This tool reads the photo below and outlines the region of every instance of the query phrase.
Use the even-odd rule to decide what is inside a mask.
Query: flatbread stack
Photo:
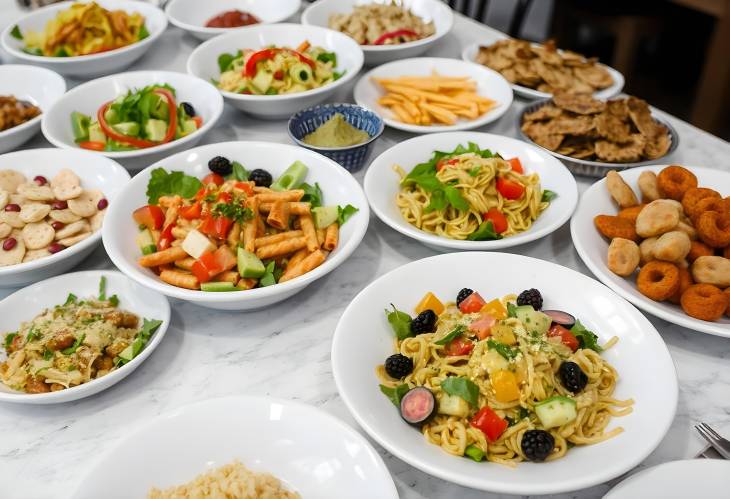
[[[522,129],[526,136],[539,145],[557,153],[583,160],[595,160],[612,163],[625,163],[656,159],[666,155],[671,145],[671,139],[667,128],[653,119],[647,102],[634,97],[604,101],[597,100],[587,93],[556,92],[551,102],[530,113],[526,113],[523,118]]]

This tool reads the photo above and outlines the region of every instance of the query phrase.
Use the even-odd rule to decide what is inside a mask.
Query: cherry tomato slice
[[[507,160],[510,164],[513,171],[517,173],[522,174],[524,173],[524,169],[519,158],[515,157],[508,160]]]
[[[211,173],[207,175],[202,179],[203,186],[212,183],[218,186],[222,185],[224,183],[224,179],[222,176],[215,173]]]
[[[483,306],[486,302],[479,294],[477,291],[473,292],[465,299],[459,304],[459,308],[462,313],[472,313],[479,312]]]
[[[569,330],[562,326],[558,324],[553,324],[549,330],[547,334],[550,337],[559,337],[562,343],[568,347],[574,352],[578,349],[579,345],[579,341]]]
[[[459,336],[448,343],[445,347],[445,352],[447,356],[460,356],[467,355],[474,349],[474,344],[470,339]]]
[[[521,184],[517,182],[506,179],[503,177],[498,177],[496,181],[496,188],[499,193],[505,198],[509,200],[515,200],[521,198],[525,191],[525,187]]]

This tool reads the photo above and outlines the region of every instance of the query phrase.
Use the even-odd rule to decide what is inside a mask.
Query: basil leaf
[[[449,203],[457,209],[464,211],[468,210],[469,206],[468,202],[464,199],[456,187],[448,185],[444,187],[445,196]]]
[[[234,54],[224,53],[220,54],[217,60],[220,71],[222,73],[228,70],[232,64],[232,63],[235,58]]]
[[[156,168],[151,174],[146,193],[149,203],[154,205],[158,203],[160,197],[166,195],[179,195],[185,198],[190,198],[194,196],[202,186],[201,181],[195,177],[187,175],[180,171],[168,172],[162,168]]]
[[[307,183],[302,183],[299,188],[305,192],[301,199],[302,202],[308,202],[311,204],[311,208],[322,206],[323,194],[320,187],[318,183],[315,183],[314,186]],[[339,215],[339,208],[338,213]]]
[[[431,198],[429,203],[424,210],[425,213],[429,213],[433,211],[442,211],[447,207],[448,203],[445,194],[444,190],[437,190],[432,193]]]
[[[23,38],[22,34],[18,25],[15,25],[9,34],[13,37],[19,40],[23,40]]]
[[[465,326],[461,325],[457,325],[455,328],[442,338],[433,344],[440,345],[445,345],[453,340],[463,334],[466,330]]]
[[[115,294],[114,293],[108,300],[113,307],[117,307],[119,303],[119,299],[117,295]]]
[[[74,294],[73,293],[69,293],[66,300],[63,305],[66,306],[77,302],[77,296]]]
[[[76,351],[84,340],[86,336],[84,332],[80,337],[77,338],[71,346],[65,349],[61,350],[61,353],[68,356],[76,352]]]
[[[359,209],[349,204],[344,207],[338,206],[337,224],[341,227],[357,212],[359,211]]]
[[[238,181],[247,181],[249,178],[250,172],[240,163],[234,160],[232,163],[232,177]]]
[[[478,166],[469,170],[468,173],[470,176],[474,177],[478,175],[481,169],[482,168]]]
[[[543,190],[541,200],[541,202],[550,202],[558,196],[558,194],[553,191],[549,190],[545,189],[547,190]]]
[[[603,349],[598,343],[598,336],[594,333],[586,328],[578,319],[575,324],[569,331],[578,339],[580,347],[590,349],[600,353]]]
[[[34,327],[31,327],[26,337],[26,342],[30,342],[40,338],[41,336],[40,332]]]
[[[149,320],[145,318],[143,321],[143,325],[141,330],[138,334],[138,336],[144,338],[145,342],[150,339],[153,333],[159,328],[163,321],[161,320]]]
[[[148,37],[149,37],[150,34],[145,24],[144,24],[140,27],[138,35],[138,41],[140,41]]]
[[[394,388],[391,388],[381,384],[380,387],[381,392],[387,396],[396,407],[400,408],[400,403],[402,398],[409,390],[408,385],[402,384]]]
[[[412,318],[406,313],[397,309],[392,303],[393,311],[389,312],[386,308],[385,312],[387,319],[395,333],[399,341],[412,336],[411,327]]]
[[[322,52],[324,53],[320,53],[317,57],[317,60],[323,62],[323,63],[332,62],[332,67],[336,67],[337,65],[337,57],[335,52]]]
[[[495,232],[492,221],[490,220],[486,220],[480,224],[476,231],[473,232],[467,236],[467,240],[476,241],[493,240],[497,240],[502,238],[502,236]]]
[[[460,397],[466,401],[473,407],[477,407],[478,403],[479,389],[477,385],[468,379],[463,377],[450,376],[443,381],[440,386],[447,394]]]
[[[487,342],[488,347],[490,350],[494,350],[507,360],[513,359],[518,355],[519,351],[518,349],[514,349],[500,342],[490,339]]]
[[[99,293],[98,300],[101,301],[106,301],[106,278],[107,277],[103,276],[100,278],[99,289]]]

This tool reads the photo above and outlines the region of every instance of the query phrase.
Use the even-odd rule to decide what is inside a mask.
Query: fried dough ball
[[[623,218],[630,220],[634,225],[638,216],[641,211],[646,205],[644,204],[640,204],[635,206],[626,208],[620,210],[617,216]]]
[[[655,301],[663,301],[668,299],[674,295],[678,290],[680,285],[679,268],[672,263],[655,260],[642,266],[637,278],[637,287],[640,292],[649,298]]]
[[[710,284],[723,288],[730,287],[730,260],[720,256],[701,256],[694,261],[692,265],[691,270],[694,280],[699,283]]]
[[[594,223],[599,232],[607,238],[612,239],[617,237],[627,239],[634,241],[638,241],[638,237],[633,223],[629,220],[617,216],[603,215],[599,215],[594,218]]]
[[[691,188],[697,187],[698,183],[697,177],[690,171],[685,168],[678,165],[672,165],[663,169],[657,176],[657,183],[660,192],[670,199],[681,200],[686,191]]]
[[[609,245],[608,252],[607,265],[612,272],[618,275],[625,277],[630,275],[635,271],[639,264],[640,260],[640,254],[639,247],[634,241],[621,238],[614,238]]]
[[[638,186],[642,194],[642,200],[645,202],[650,202],[661,198],[658,186],[657,177],[655,173],[647,170],[641,173],[638,179]]]
[[[700,215],[696,220],[696,227],[699,237],[704,243],[713,248],[723,248],[730,245],[730,214],[722,214],[712,211],[706,211]]]
[[[606,174],[606,185],[609,192],[612,197],[621,208],[631,207],[639,204],[638,200],[634,192],[631,188],[616,171],[612,170]]]
[[[697,204],[701,199],[708,198],[720,198],[721,196],[718,192],[708,188],[692,188],[687,190],[681,201],[685,213],[688,217],[693,218],[700,213],[697,208]]]
[[[703,243],[699,241],[692,241],[690,251],[687,256],[687,260],[691,263],[701,256],[710,256],[714,255],[713,249]]]
[[[691,241],[685,232],[678,231],[672,231],[664,234],[659,237],[653,249],[653,255],[655,259],[675,263],[685,259],[691,248]]]
[[[639,246],[640,250],[640,264],[643,265],[647,263],[656,259],[654,256],[654,249],[658,240],[658,237],[650,237],[642,241]]]
[[[680,266],[679,271],[680,285],[678,291],[673,296],[669,298],[669,301],[675,304],[680,304],[681,296],[688,288],[694,284],[694,281],[690,272],[688,269]]]
[[[714,321],[718,319],[726,312],[728,305],[728,299],[726,294],[715,286],[708,284],[696,284],[691,286],[682,294],[680,302],[683,309],[687,315],[701,320]]]
[[[640,237],[648,237],[657,236],[672,230],[679,224],[679,214],[675,205],[668,200],[660,199],[651,202],[642,209],[637,218],[635,230]]]
[[[675,230],[680,231],[686,234],[692,240],[697,240],[698,236],[697,232],[693,225],[683,220],[683,217],[680,217],[680,221],[679,221],[677,226],[676,226]]]

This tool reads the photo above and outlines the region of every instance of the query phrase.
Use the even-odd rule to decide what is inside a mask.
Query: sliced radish
[[[553,323],[555,323],[567,328],[570,328],[574,325],[576,321],[575,317],[568,313],[558,310],[542,310],[542,312],[550,317]]]
[[[431,418],[435,414],[436,400],[432,392],[428,389],[424,387],[415,387],[407,392],[401,399],[400,408],[403,419],[410,424],[418,425],[422,424]]]

